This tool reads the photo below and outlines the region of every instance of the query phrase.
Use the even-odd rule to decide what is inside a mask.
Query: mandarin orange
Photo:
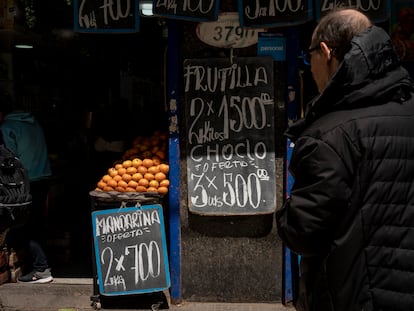
[[[138,186],[138,182],[133,180],[130,180],[128,183],[128,187],[134,188],[134,189]]]
[[[159,165],[154,165],[150,167],[149,167],[147,171],[147,172],[152,174],[154,175],[160,171],[159,169]]]
[[[137,181],[137,182],[144,177],[143,176],[141,173],[136,173],[132,175],[132,180]]]
[[[142,164],[142,160],[138,158],[134,158],[132,161],[132,166],[136,168]]]
[[[136,188],[136,191],[139,192],[146,192],[147,190],[145,186],[138,185]]]
[[[125,168],[131,167],[132,165],[132,161],[130,160],[125,160],[124,162],[123,160],[122,166]]]
[[[130,174],[126,173],[122,175],[122,179],[126,182],[128,183],[132,178],[132,176]]]
[[[118,187],[126,188],[128,185],[126,181],[124,180],[120,180],[118,183]]]
[[[166,179],[166,175],[162,172],[159,172],[155,174],[154,177],[156,180],[160,182],[161,181],[165,179]]]
[[[102,179],[103,181],[107,183],[108,181],[112,179],[112,177],[108,174],[107,174],[103,176]]]
[[[117,175],[118,175],[118,170],[113,167],[112,167],[108,169],[108,176],[109,174],[112,178],[113,177]]]
[[[146,167],[147,168],[151,167],[152,165],[153,167],[153,160],[148,158],[146,158],[142,160],[142,165]]]
[[[129,167],[128,167],[126,172],[131,175],[135,174],[137,172],[137,168],[133,166]]]
[[[163,186],[161,186],[157,188],[157,190],[160,194],[164,194],[168,193],[168,188]]]
[[[158,165],[162,162],[161,161],[159,157],[154,157],[152,158],[153,162],[153,165]]]
[[[161,180],[159,183],[159,186],[162,187],[168,187],[170,185],[170,181],[167,179],[163,179],[165,180]]]
[[[163,172],[164,174],[168,174],[169,170],[169,165],[164,163],[161,163],[159,166],[160,172]]]
[[[140,186],[148,187],[149,181],[147,179],[143,178],[139,180],[138,183]]]
[[[118,174],[122,176],[122,175],[126,173],[126,168],[122,167],[123,168],[118,169]]]
[[[97,184],[98,188],[103,189],[108,185],[102,180],[100,180]]]
[[[144,166],[142,165],[137,168],[138,173],[141,173],[143,176],[146,172],[147,174],[147,168]]]
[[[149,187],[157,188],[159,187],[159,183],[158,181],[154,179],[154,180],[149,181]]]
[[[111,178],[112,179],[108,180],[107,185],[115,189],[118,184],[116,180],[115,182],[115,180]]]
[[[120,182],[118,181],[122,180],[122,176],[118,175],[117,175],[113,177],[113,181],[114,179],[116,182]]]
[[[153,180],[155,178],[153,174],[149,173],[145,173],[147,174],[144,174],[144,178],[148,180],[149,181]]]

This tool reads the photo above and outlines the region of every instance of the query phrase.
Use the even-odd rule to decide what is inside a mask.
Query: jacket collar
[[[379,105],[389,101],[399,89],[412,90],[413,88],[412,82],[407,71],[400,65],[389,36],[383,29],[376,26],[372,26],[366,31],[354,37],[352,41],[350,50],[345,54],[344,59],[339,66],[337,71],[332,78],[323,92],[310,101],[306,107],[305,115],[304,119],[296,122],[287,130],[286,136],[293,140],[310,124],[315,120],[323,115],[333,111],[351,109],[375,105]]]

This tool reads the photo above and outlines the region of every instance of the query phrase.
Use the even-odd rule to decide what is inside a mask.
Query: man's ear
[[[331,61],[333,57],[332,50],[333,49],[329,48],[325,42],[321,42],[320,45],[322,53],[326,58],[329,61]]]

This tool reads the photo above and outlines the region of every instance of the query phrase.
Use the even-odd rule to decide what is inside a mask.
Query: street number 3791
[[[196,31],[198,38],[205,43],[220,48],[243,48],[257,43],[258,39],[258,33],[266,31],[263,29],[254,29],[241,27],[238,14],[233,12],[228,12],[220,14],[217,21],[213,22],[209,22],[199,23]]]

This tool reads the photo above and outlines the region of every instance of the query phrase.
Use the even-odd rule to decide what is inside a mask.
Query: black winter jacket
[[[289,169],[295,179],[290,198],[276,214],[279,235],[291,250],[301,255],[300,290],[296,306],[298,310],[324,311],[383,310],[403,311],[414,310],[414,100],[413,85],[408,73],[399,64],[388,34],[380,28],[373,26],[366,32],[355,37],[352,41],[352,46],[325,90],[308,105],[304,119],[297,122],[289,128],[286,134],[295,142]]]

